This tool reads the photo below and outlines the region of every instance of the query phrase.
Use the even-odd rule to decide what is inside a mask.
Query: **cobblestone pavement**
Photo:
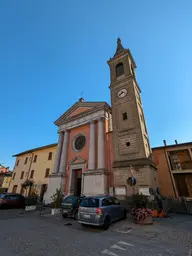
[[[174,243],[171,241],[162,241],[151,239],[145,236],[139,238],[136,234],[126,235],[119,232],[115,232],[111,230],[105,231],[94,228],[82,228],[75,220],[68,220],[73,225],[65,226],[67,220],[64,220],[60,217],[40,216],[35,213],[25,213],[22,211],[5,211],[0,213],[0,225],[1,229],[0,236],[0,256],[45,256],[58,256],[62,255],[69,256],[103,256],[107,255],[118,256],[128,256],[126,255],[136,256],[189,256],[191,248]],[[111,228],[113,229],[117,223]]]
[[[129,218],[125,221],[121,221],[112,225],[111,230],[117,232],[126,234],[131,235],[144,236],[148,238],[148,239],[160,241],[171,241],[175,242],[180,245],[188,247],[192,247],[192,216],[190,215],[185,215],[180,214],[176,215],[173,215],[169,218],[161,219],[154,219],[154,225],[142,226],[142,227],[133,223],[131,219]]]

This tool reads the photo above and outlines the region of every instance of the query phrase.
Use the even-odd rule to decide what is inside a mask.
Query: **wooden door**
[[[186,182],[189,195],[189,197],[191,197],[192,199],[192,173],[188,174],[186,174]]]
[[[174,174],[174,177],[176,184],[179,196],[182,197],[182,196],[187,197],[189,197],[188,187],[187,186],[185,174]]]

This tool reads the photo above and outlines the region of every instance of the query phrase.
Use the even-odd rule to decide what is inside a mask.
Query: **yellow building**
[[[26,189],[22,186],[25,182],[30,180],[34,182],[34,184],[32,187],[35,192],[39,194],[41,200],[47,188],[48,181],[47,180],[48,176],[52,173],[54,165],[55,157],[55,153],[57,144],[51,144],[45,146],[33,149],[15,155],[12,157],[16,157],[16,160],[13,172],[12,179],[11,183],[9,187],[8,192],[19,193],[23,194],[25,196],[29,194],[29,189]]]
[[[4,179],[3,178],[2,188],[7,189],[8,189],[11,183],[12,177],[12,172],[8,172],[7,174],[6,172]]]

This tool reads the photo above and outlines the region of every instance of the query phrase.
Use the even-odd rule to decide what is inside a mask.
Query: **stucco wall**
[[[165,154],[164,149],[154,149],[156,150],[152,150],[153,159],[158,171],[158,178],[160,190],[161,194],[165,196],[175,197],[175,195],[170,173],[166,158]]]
[[[19,159],[19,163],[18,167],[15,163],[14,171],[13,169],[13,175],[14,179],[12,179],[8,192],[12,192],[13,186],[17,184],[17,193],[20,193],[21,189],[21,185],[30,175],[31,171],[34,170],[34,177],[32,178],[37,186],[37,190],[39,190],[41,185],[43,184],[47,184],[48,182],[46,177],[45,179],[45,173],[47,168],[50,168],[50,173],[52,173],[54,164],[55,156],[56,146],[50,148],[46,148],[42,150],[37,151],[39,150],[33,152],[33,155],[37,155],[37,161],[34,163],[32,159],[31,169],[30,165],[32,154],[30,153],[22,155],[16,158],[16,163]],[[52,152],[52,160],[48,160],[49,151],[50,152]],[[23,170],[24,171],[24,175],[22,180],[21,178],[21,174]],[[28,157],[28,161],[25,165],[25,160],[27,156]],[[29,173],[29,169],[30,167],[30,171]],[[15,178],[14,176],[15,173]]]

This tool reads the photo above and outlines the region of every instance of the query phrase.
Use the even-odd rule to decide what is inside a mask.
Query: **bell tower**
[[[146,126],[142,103],[140,95],[141,91],[137,82],[135,73],[136,65],[129,49],[125,49],[122,45],[120,38],[117,38],[117,48],[114,56],[108,62],[110,69],[110,79],[111,81],[110,86],[111,96],[112,114],[113,136],[114,160],[113,166],[114,170],[114,180],[115,186],[119,186],[123,185],[126,186],[129,195],[129,186],[126,181],[133,176],[136,180],[136,188],[138,189],[142,187],[156,187],[156,169],[151,159],[151,151],[148,134]],[[135,172],[130,171],[131,169]]]

